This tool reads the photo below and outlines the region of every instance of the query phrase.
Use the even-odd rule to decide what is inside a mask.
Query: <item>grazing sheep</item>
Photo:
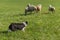
[[[28,22],[26,21],[22,23],[12,23],[9,25],[9,29],[8,32],[13,31],[20,30],[24,31],[26,26],[27,26]]]
[[[49,5],[49,11],[51,11],[53,13],[55,11],[55,7],[54,7],[51,5]]]
[[[25,14],[26,16],[27,12],[32,12],[37,10],[37,9],[34,5],[28,4],[26,8],[25,9]]]
[[[25,14],[26,16],[27,12],[31,12],[36,11],[36,12],[40,11],[41,13],[42,5],[40,4],[36,6],[30,4],[29,3],[25,9]]]

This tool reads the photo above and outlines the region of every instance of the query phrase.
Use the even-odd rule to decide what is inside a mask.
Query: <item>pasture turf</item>
[[[60,0],[0,0],[0,40],[60,40],[60,3],[59,5],[60,1]],[[13,22],[23,22],[24,21],[28,21],[29,23],[25,30],[25,32],[19,31],[20,30],[13,32],[7,32],[9,33],[6,32],[8,29],[9,24]],[[34,5],[42,4],[42,12],[40,13],[41,12],[37,13],[32,13],[28,15],[25,16],[24,14],[24,10],[26,6],[29,2],[30,3]],[[56,9],[55,13],[48,13],[48,7],[51,3]]]

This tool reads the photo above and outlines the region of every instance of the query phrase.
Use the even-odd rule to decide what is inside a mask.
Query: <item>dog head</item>
[[[29,21],[27,21],[23,22],[24,25],[27,26],[28,22]]]
[[[28,24],[28,21],[25,21],[26,24]]]

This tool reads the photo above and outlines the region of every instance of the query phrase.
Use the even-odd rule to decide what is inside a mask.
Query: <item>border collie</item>
[[[24,31],[26,26],[27,26],[28,22],[26,20],[25,22],[19,23],[11,23],[9,26],[8,32],[19,30],[20,30]]]

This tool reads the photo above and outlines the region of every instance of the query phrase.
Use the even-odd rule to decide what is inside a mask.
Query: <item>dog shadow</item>
[[[37,14],[35,13],[31,12],[33,13],[28,13],[24,16],[31,15]]]
[[[25,16],[25,13],[21,14],[18,15],[22,16]]]
[[[26,14],[22,13],[20,13],[18,14],[12,16],[24,16]]]
[[[0,34],[7,34],[9,32],[7,31],[0,31]]]
[[[13,16],[25,16],[34,14],[35,13],[30,13],[24,14],[26,13],[21,13]]]

